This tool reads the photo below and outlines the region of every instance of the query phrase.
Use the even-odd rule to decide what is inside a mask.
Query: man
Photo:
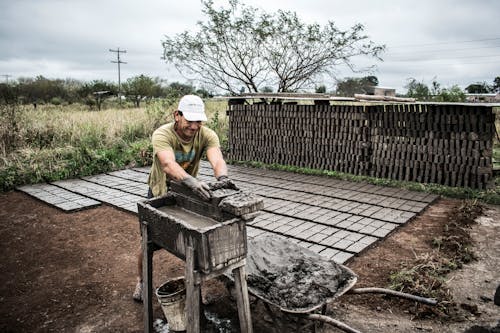
[[[193,95],[187,95],[182,97],[174,114],[174,122],[166,124],[158,128],[153,134],[152,139],[154,159],[148,179],[149,189],[148,198],[164,195],[167,191],[167,180],[175,180],[181,182],[204,200],[210,200],[209,188],[207,184],[195,178],[198,172],[201,158],[204,152],[214,171],[214,174],[218,181],[226,182],[229,187],[237,188],[227,176],[227,166],[223,158],[217,134],[201,123],[207,120],[204,104],[200,97]],[[142,269],[143,255],[140,249],[138,257],[138,280],[133,296],[134,300],[141,302],[143,285],[142,280]]]

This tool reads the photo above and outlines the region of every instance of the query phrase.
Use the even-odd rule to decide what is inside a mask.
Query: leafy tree
[[[360,78],[346,78],[338,82],[337,85],[336,94],[342,96],[354,96],[354,94],[365,94],[369,92],[370,88],[378,85],[378,78],[375,76],[368,76]]]
[[[209,98],[215,96],[212,93],[204,88],[200,88],[196,90],[195,94],[203,98]]]
[[[109,94],[116,94],[118,89],[116,85],[112,83],[101,80],[93,80],[93,81],[83,84],[78,90],[78,95],[82,98],[94,96],[93,95],[94,92],[105,91],[109,91]]]
[[[19,92],[17,86],[12,84],[0,83],[0,105],[3,104],[13,104],[17,103],[19,95]]]
[[[177,98],[187,94],[194,94],[195,92],[195,88],[191,85],[177,82],[173,82],[166,87],[165,91],[166,97],[173,98]]]
[[[453,85],[452,87],[448,89],[444,88],[445,89],[439,89],[438,93],[437,94],[434,98],[433,100],[440,102],[464,102],[466,99],[465,93],[462,90],[458,85]]]
[[[178,68],[181,73],[195,77],[205,84],[235,94],[244,86],[248,92],[259,92],[262,87],[268,86],[279,92],[294,91],[314,85],[314,80],[323,74],[332,72],[342,63],[354,70],[353,57],[362,55],[379,58],[385,47],[381,45],[375,45],[364,33],[364,27],[358,23],[346,31],[338,29],[332,21],[323,26],[316,24],[307,24],[301,21],[294,12],[280,10],[274,14],[269,14],[255,8],[240,4],[238,0],[229,0],[230,8],[215,9],[212,0],[202,0],[203,12],[208,20],[204,22],[198,22],[199,30],[193,34],[187,31],[172,37],[166,36],[162,42],[164,59]]]
[[[64,86],[64,81],[59,79],[57,80],[51,80],[44,77],[40,75],[34,79],[30,78],[20,78],[18,81],[18,87],[20,96],[24,103],[37,103],[41,102],[48,103],[55,97],[66,99],[66,90]]]
[[[326,86],[324,85],[319,85],[321,86],[317,86],[315,90],[316,93],[326,93]]]
[[[84,99],[85,103],[89,106],[97,105],[99,111],[101,108],[102,104],[106,98],[117,93],[118,89],[116,85],[102,80],[95,80],[89,83],[85,83],[78,91],[80,98]]]
[[[494,92],[500,93],[500,76],[497,76],[494,80],[493,88]]]
[[[473,94],[490,93],[493,92],[493,87],[489,85],[485,82],[481,82],[483,83],[477,83],[471,84],[464,89],[468,92],[468,93]]]
[[[149,98],[153,98],[154,94],[159,92],[158,87],[159,83],[153,79],[147,76],[141,74],[132,78],[129,78],[123,86],[125,94],[133,100],[136,107],[140,107],[140,103],[142,99]]]
[[[408,81],[407,85],[404,87],[408,90],[406,96],[415,98],[419,100],[429,100],[431,96],[430,91],[428,86],[422,82],[418,82],[416,79],[412,78],[411,77]]]
[[[368,85],[374,86],[378,86],[379,82],[377,77],[372,75],[371,75],[363,78],[364,82]]]

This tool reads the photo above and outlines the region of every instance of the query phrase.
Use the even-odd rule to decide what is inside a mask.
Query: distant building
[[[466,96],[466,101],[469,102],[473,102],[492,103],[496,103],[500,102],[500,93],[481,93],[477,94],[465,94]]]
[[[375,86],[369,86],[371,87],[366,87],[367,93],[369,95],[382,96],[386,96],[395,97],[396,95],[396,89],[390,88],[386,88]]]

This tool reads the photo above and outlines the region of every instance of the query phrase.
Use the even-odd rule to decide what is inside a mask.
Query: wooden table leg
[[[153,317],[152,294],[152,243],[151,243],[147,225],[146,223],[142,222],[141,224],[142,238],[143,266],[142,272],[143,288],[143,295],[144,317],[144,332],[149,333],[153,333]]]
[[[245,266],[241,266],[232,270],[235,282],[235,289],[237,301],[238,313],[240,324],[240,331],[243,333],[252,333],[253,331],[250,308],[248,293],[246,278]]]
[[[195,280],[194,261],[194,248],[188,245],[186,248],[186,263],[185,270],[186,292],[186,307],[187,333],[196,333],[200,332],[200,297],[201,287],[199,283]]]

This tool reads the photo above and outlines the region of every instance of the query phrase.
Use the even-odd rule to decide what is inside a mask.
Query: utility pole
[[[110,61],[113,63],[117,63],[118,65],[118,94],[119,104],[121,107],[121,88],[120,69],[120,65],[121,63],[126,64],[128,64],[127,63],[120,60],[120,53],[125,53],[128,51],[124,50],[120,50],[119,46],[116,50],[109,49],[110,52],[116,52],[117,54],[117,61]]]
[[[4,74],[2,75],[0,75],[0,76],[4,77],[7,85],[8,85],[9,81],[9,77],[12,77],[12,75]]]

